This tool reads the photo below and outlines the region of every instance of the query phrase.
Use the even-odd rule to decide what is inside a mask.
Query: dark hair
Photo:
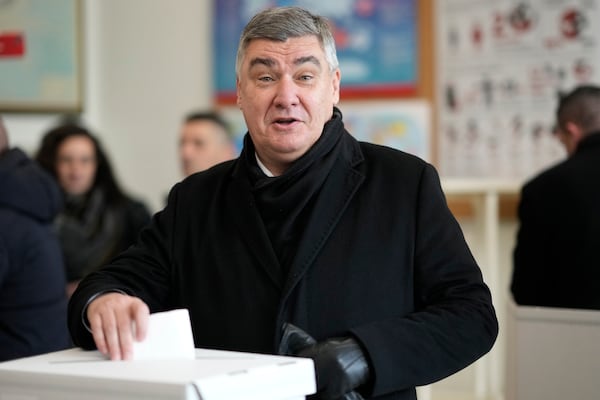
[[[108,204],[116,204],[125,200],[125,195],[119,186],[115,177],[108,159],[99,141],[89,130],[82,126],[74,123],[69,122],[51,129],[43,136],[40,147],[35,157],[36,161],[53,176],[57,179],[56,166],[58,149],[63,142],[69,138],[78,136],[90,139],[94,145],[97,167],[92,189],[101,188],[106,196],[106,200]]]
[[[567,122],[572,122],[578,125],[582,130],[585,135],[600,129],[600,87],[588,85],[583,85],[577,87],[569,93],[563,94],[559,94],[559,101],[556,113],[557,123],[560,127],[564,127]]]
[[[228,138],[233,138],[229,124],[215,111],[195,111],[187,114],[183,122],[188,123],[208,120],[213,122],[221,127],[222,127]]]

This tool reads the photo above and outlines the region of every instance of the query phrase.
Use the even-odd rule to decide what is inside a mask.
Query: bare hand
[[[108,293],[100,296],[90,303],[87,310],[87,316],[96,346],[101,353],[109,355],[111,360],[130,360],[133,355],[133,341],[143,341],[146,335],[149,317],[149,308],[141,299],[120,293]]]

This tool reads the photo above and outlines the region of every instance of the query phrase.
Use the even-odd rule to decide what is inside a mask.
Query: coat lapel
[[[291,266],[284,288],[284,301],[308,269],[334,229],[349,203],[364,179],[364,175],[356,170],[345,160],[338,159],[333,167],[329,176],[325,182],[314,207],[314,211],[309,220],[298,246],[298,250]],[[352,142],[356,144],[355,162],[362,161],[362,155],[356,142]]]

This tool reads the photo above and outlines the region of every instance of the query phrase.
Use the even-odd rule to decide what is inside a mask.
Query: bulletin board
[[[418,90],[419,69],[418,40],[418,0],[384,0],[376,1],[354,0],[341,0],[333,2],[309,0],[219,0],[214,2],[215,19],[219,23],[214,24],[214,62],[216,99],[218,104],[230,104],[235,102],[235,59],[238,42],[242,29],[252,16],[262,9],[272,6],[293,5],[302,6],[331,20],[342,76],[341,98],[345,99],[398,98],[414,96]]]
[[[600,0],[530,0],[526,1],[504,0],[437,0],[436,8],[438,33],[437,78],[439,160],[441,174],[447,177],[476,177],[524,180],[564,158],[564,149],[551,133],[559,93],[570,90],[576,85],[599,82],[600,40]]]
[[[39,112],[66,112],[79,111],[82,107],[82,102],[80,49],[81,45],[80,12],[80,0],[6,0],[0,2],[0,111]]]

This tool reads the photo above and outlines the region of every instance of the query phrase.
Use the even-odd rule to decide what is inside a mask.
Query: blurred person
[[[556,113],[555,135],[565,147],[568,158],[528,181],[522,188],[518,214],[520,224],[513,256],[513,271],[511,289],[515,302],[522,305],[590,309],[600,309],[600,217],[600,132],[600,86],[580,86],[560,98]]]
[[[63,205],[61,193],[53,178],[32,161],[18,148],[9,148],[8,136],[0,116],[0,361],[8,360],[56,351],[71,347],[71,342],[67,326],[67,298],[65,294],[66,279],[60,247],[51,223]]]
[[[62,191],[65,202],[64,210],[58,215],[55,222],[65,261],[68,284],[67,292],[69,297],[82,277],[109,261],[113,257],[135,242],[138,232],[150,219],[150,213],[143,203],[125,194],[118,184],[114,176],[108,159],[97,138],[84,127],[70,122],[69,124],[56,126],[44,135],[36,158],[42,167],[55,177]]]
[[[150,312],[179,308],[189,309],[195,346],[228,350],[288,354],[314,359],[318,399],[416,399],[415,386],[428,384],[461,370],[490,350],[499,331],[490,292],[457,224],[448,208],[434,167],[418,158],[398,150],[357,141],[344,127],[342,112],[337,108],[341,75],[329,23],[323,18],[295,6],[267,9],[254,16],[241,33],[236,66],[238,105],[242,111],[248,128],[241,156],[189,177],[172,187],[167,205],[142,232],[137,243],[107,265],[85,277],[69,302],[69,326],[75,343],[85,348],[96,348],[114,360],[131,359],[133,342],[145,339]]]
[[[235,146],[230,128],[224,120],[218,113],[211,111],[205,112],[194,112],[187,115],[184,120],[182,125],[180,134],[179,151],[182,171],[185,176],[205,170],[219,163],[233,159],[236,155],[236,151]]]

